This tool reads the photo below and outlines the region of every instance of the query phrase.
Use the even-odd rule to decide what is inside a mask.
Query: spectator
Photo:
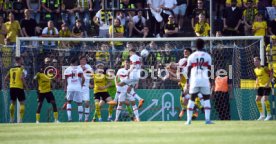
[[[13,2],[12,0],[5,0],[3,6],[3,8],[4,14],[8,14],[12,12],[12,8]],[[7,17],[3,17],[6,19],[7,19]]]
[[[130,2],[134,4],[137,9],[144,9],[145,7],[146,0],[131,0]]]
[[[100,48],[100,51],[97,51],[96,54],[95,59],[96,57],[96,63],[101,62],[108,63],[110,59],[109,48],[109,44],[107,43],[103,43]]]
[[[8,43],[6,44],[12,45],[16,43],[16,37],[22,35],[20,36],[24,35],[22,34],[20,25],[18,21],[16,20],[14,20],[14,15],[11,13],[9,13],[8,17],[9,19],[10,20],[5,23],[5,26],[7,30],[7,34],[5,40]]]
[[[181,30],[182,30],[183,26],[184,17],[186,13],[187,5],[187,0],[177,0],[177,6],[174,10],[175,17],[175,21],[178,25],[178,29]]]
[[[40,19],[41,13],[40,15],[41,11],[41,0],[26,0],[28,9],[29,9],[31,13],[31,17],[36,20],[36,23],[38,24],[40,23]]]
[[[92,2],[92,0],[79,0],[78,6],[80,13],[80,17],[83,21],[84,26],[86,30],[86,31],[90,28],[91,24],[90,19],[91,21],[91,17],[90,14],[93,10],[92,5],[93,7]]]
[[[126,18],[127,16],[126,23],[127,24],[125,28],[126,28],[125,31],[126,32],[128,37],[131,37],[133,34],[133,26],[134,28],[133,18],[135,15],[135,10],[134,12],[135,6],[133,3],[130,3],[130,0],[121,0],[120,5],[120,9],[125,9],[127,10],[123,11]]]
[[[5,36],[7,33],[7,31],[4,22],[3,24],[4,21],[2,16],[0,16],[0,45],[4,45],[5,43]]]
[[[72,30],[72,37],[74,37],[79,38],[84,37],[84,28],[83,27],[80,19],[78,19],[77,21],[76,19],[75,25]]]
[[[45,37],[59,37],[59,34],[57,29],[54,25],[53,21],[49,20],[51,21],[48,21],[47,26],[48,27],[45,27],[42,31],[42,35],[40,36]],[[48,47],[50,47],[48,46],[52,47],[56,46],[55,42],[53,40],[49,46],[48,42],[49,41],[44,41],[43,44],[44,46]]]
[[[133,36],[136,37],[142,37],[144,36],[144,32],[143,31],[144,27],[146,24],[146,20],[142,15],[142,11],[138,11],[137,16],[136,14],[133,18],[133,22],[131,22],[129,29],[133,29]]]
[[[163,22],[163,18],[161,17],[162,7],[160,7],[164,5],[164,0],[148,0],[147,5],[148,3],[151,12],[149,14],[150,25],[151,29],[150,28],[151,33],[155,36],[160,37],[161,29],[160,31],[162,20]]]
[[[246,8],[250,7],[257,8],[258,8],[258,6],[259,0],[243,0],[243,6]],[[247,3],[250,1],[252,3]]]
[[[149,25],[145,25],[142,31],[143,33],[143,38],[151,38],[155,36],[151,33],[151,32],[149,27],[147,26]]]
[[[176,0],[164,0],[164,4],[160,7],[163,9],[163,13],[162,15],[165,25],[168,21],[168,17],[171,15],[174,15],[174,12],[173,12],[177,5],[177,4]]]
[[[276,17],[275,19],[269,22],[269,32],[268,30],[269,34],[270,35],[276,35]]]
[[[68,24],[70,29],[72,29],[75,24],[76,20],[76,13],[78,12],[79,8],[77,4],[77,1],[79,0],[63,0],[63,2],[61,8],[62,10],[61,15],[63,23],[64,23]]]
[[[111,25],[110,21],[112,17],[111,14],[112,13],[108,11],[104,11],[102,8],[101,10],[99,10],[96,14],[93,19],[93,21],[98,27],[99,25],[99,32],[98,36],[100,37],[104,37],[104,38],[108,37],[108,30],[110,25]]]
[[[223,19],[223,23],[224,27],[223,30],[223,34],[226,36],[235,36],[242,35],[242,30],[240,26],[242,23],[242,13],[240,8],[235,6],[237,4],[236,0],[232,0],[232,7],[228,7],[224,10]]]
[[[276,0],[273,1],[275,2],[272,2],[272,7],[266,7],[267,12],[269,20],[271,21],[275,19],[276,17]]]
[[[166,22],[164,29],[166,38],[167,37],[177,37],[178,35],[177,36],[178,31],[178,27],[174,20],[174,16],[172,15],[171,15],[167,18],[169,19],[167,23]]]
[[[130,0],[121,0],[120,5],[120,9],[135,9],[135,5],[132,3],[130,3]],[[133,11],[125,11],[125,14],[131,17],[133,17],[135,14],[135,12]]]
[[[236,1],[236,6],[240,8],[242,8],[243,5],[242,0],[226,0],[225,4],[227,8],[228,7],[233,7],[232,4],[233,1]]]
[[[207,24],[208,22],[209,24],[209,15],[207,10],[205,9],[203,3],[204,5],[203,0],[197,0],[197,8],[194,9],[192,13],[192,15],[191,24],[193,29],[195,28],[195,24],[198,22],[199,18],[198,18],[201,13],[205,16]]]
[[[67,24],[65,23],[64,22],[61,26],[61,30],[59,32],[59,36],[62,37],[71,37],[71,33],[70,29],[69,29]],[[70,47],[70,43],[65,41],[60,41],[59,44],[60,47],[65,48],[69,48]]]
[[[58,22],[58,19],[60,15],[60,11],[61,7],[59,6],[61,6],[59,0],[41,0],[41,5],[43,14],[42,18],[43,16],[43,21],[47,21],[52,20],[55,22]]]
[[[36,36],[40,33],[41,29],[40,26],[39,28],[36,22],[33,18],[31,18],[30,10],[26,9],[24,11],[25,18],[23,20],[22,18],[20,25],[21,23],[22,33],[23,35],[21,36],[28,37]]]
[[[124,35],[124,28],[121,24],[119,19],[116,18],[114,21],[114,26],[110,26],[109,29],[109,36],[112,38],[122,38]],[[115,42],[111,42],[115,49],[116,52],[118,50],[121,51],[124,49],[123,42],[118,42],[119,41]]]
[[[209,36],[210,26],[206,21],[205,16],[205,15],[201,13],[200,15],[199,13],[199,22],[197,23],[196,24],[194,29],[195,31],[196,36],[201,37],[207,37]]]
[[[252,29],[254,36],[266,36],[267,32],[267,22],[264,20],[262,15],[261,14],[257,14],[255,17],[255,21],[253,22]]]
[[[248,0],[246,6],[247,4],[247,8],[243,11],[243,17],[244,27],[245,35],[252,35],[252,26],[254,19],[255,16],[258,12],[259,11],[255,8],[253,8],[252,1],[253,0]]]
[[[15,20],[21,21],[19,20],[23,19],[24,15],[24,9],[27,7],[25,7],[23,2],[21,1],[23,0],[17,0],[13,2],[12,7],[12,11],[14,12]]]
[[[218,76],[215,78],[214,90],[215,108],[219,115],[219,119],[222,120],[230,120],[230,110],[229,95],[229,91],[231,91],[231,82],[228,76],[222,75],[223,76]]]

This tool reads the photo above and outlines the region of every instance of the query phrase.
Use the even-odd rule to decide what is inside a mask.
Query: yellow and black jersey
[[[267,83],[270,83],[270,69],[269,71],[268,67],[266,67],[260,66],[262,67],[255,68],[254,71],[255,74],[257,79],[258,79],[258,83],[259,87],[265,87]]]
[[[51,81],[50,77],[43,73],[38,72],[35,76],[34,79],[36,79],[38,82],[38,87],[39,93],[47,93],[51,91]]]
[[[10,84],[10,88],[18,88],[23,89],[23,82],[22,78],[24,78],[24,68],[20,66],[16,66],[12,68],[9,71]]]
[[[104,74],[97,73],[93,75],[94,83],[94,93],[105,92],[107,92],[107,89],[99,89],[99,87],[103,87],[107,85],[107,79],[105,74]]]

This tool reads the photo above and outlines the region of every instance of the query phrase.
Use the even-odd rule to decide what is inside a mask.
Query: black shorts
[[[99,92],[94,94],[94,99],[106,101],[104,102],[107,102],[106,99],[111,96],[109,94],[108,92]]]
[[[257,95],[260,96],[269,96],[271,91],[271,88],[259,87],[257,91]]]
[[[37,101],[42,103],[44,101],[45,97],[48,103],[53,102],[55,102],[55,100],[54,96],[52,92],[49,92],[45,93],[39,93],[37,100]]]
[[[23,89],[17,88],[10,88],[10,98],[12,101],[16,101],[17,99],[21,102],[25,100],[26,98],[25,97],[25,93]]]

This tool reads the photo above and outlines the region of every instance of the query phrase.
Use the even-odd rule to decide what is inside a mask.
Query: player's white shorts
[[[67,100],[72,100],[78,103],[82,103],[82,97],[83,99],[82,94],[80,91],[67,91],[67,92],[66,96]]]
[[[202,93],[200,94],[206,95],[210,95],[211,94],[211,90],[210,87],[190,87],[189,92],[191,94]]]
[[[129,85],[134,86],[138,83],[139,79],[140,78],[136,78],[134,79],[128,79],[122,80],[123,84],[124,82],[125,84],[131,86]]]
[[[127,100],[130,101],[135,101],[134,95],[129,93],[129,94],[126,92],[117,92],[115,98],[117,96],[118,97],[118,101],[121,102],[123,102]]]
[[[85,89],[83,88],[81,93],[82,95],[82,100],[85,101],[90,101],[90,90],[89,89]]]

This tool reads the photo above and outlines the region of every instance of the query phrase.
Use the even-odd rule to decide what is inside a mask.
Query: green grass
[[[216,121],[216,124],[212,125],[205,125],[203,121],[194,121],[192,125],[186,126],[182,120],[177,122],[142,122],[138,123],[130,122],[106,123],[108,122],[100,123],[62,123],[58,124],[52,123],[45,123],[35,124],[31,123],[17,124],[0,124],[0,143],[7,144],[77,144],[82,143],[93,144],[91,143],[100,144],[123,144],[127,143],[134,144],[192,144],[243,144],[247,143],[252,144],[271,144],[276,143],[276,121],[263,122],[255,121]]]

